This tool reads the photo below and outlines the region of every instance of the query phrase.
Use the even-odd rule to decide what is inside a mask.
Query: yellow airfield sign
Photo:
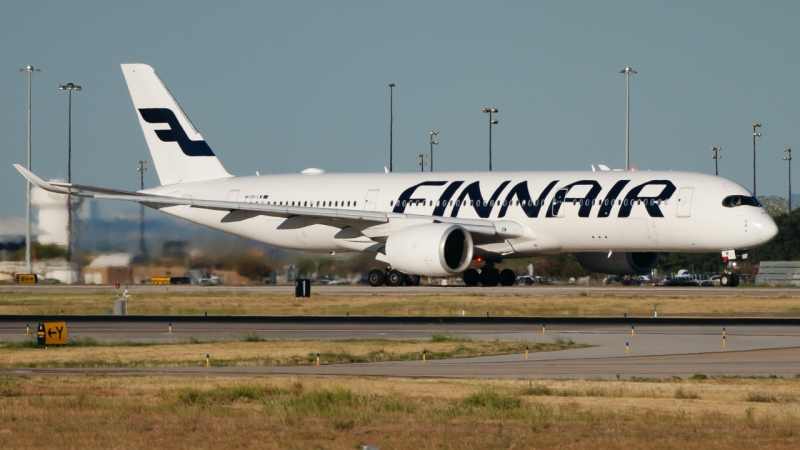
[[[40,322],[37,331],[37,340],[39,345],[66,345],[67,341],[67,328],[65,322]]]
[[[36,274],[17,274],[15,277],[15,281],[16,283],[25,284],[34,284],[38,282],[38,278]]]

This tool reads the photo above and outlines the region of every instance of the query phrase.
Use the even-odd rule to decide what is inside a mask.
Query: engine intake
[[[594,272],[617,275],[641,275],[648,274],[659,263],[660,253],[656,252],[635,252],[613,253],[609,258],[607,253],[599,252],[586,252],[584,253],[576,253],[578,263],[584,268],[590,271]]]
[[[405,273],[427,276],[446,276],[464,271],[471,261],[473,253],[473,243],[470,233],[458,225],[438,223],[404,227],[388,237],[385,248],[387,260],[392,267]]]

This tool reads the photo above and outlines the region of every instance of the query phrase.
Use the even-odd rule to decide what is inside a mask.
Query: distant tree
[[[238,275],[249,278],[250,280],[259,281],[270,276],[270,275],[273,270],[262,258],[247,255],[238,260],[235,265],[236,271]]]
[[[41,260],[64,259],[66,258],[66,247],[55,244],[43,244],[36,242],[32,242],[31,247],[31,256],[32,260]],[[15,259],[21,261],[25,259],[25,249],[24,245],[15,253]]]
[[[777,236],[770,242],[758,249],[757,254],[759,261],[771,260],[772,261],[795,261],[800,260],[800,209],[796,209],[792,211],[791,216],[785,213],[772,216],[778,226],[779,232]]]
[[[721,273],[726,267],[726,263],[722,261],[720,253],[662,253],[659,264],[657,266],[658,270],[661,275],[665,275],[676,272],[679,270],[684,269],[700,274],[705,273]]]
[[[759,196],[758,199],[759,201],[770,214],[774,218],[780,215],[785,215],[788,210],[788,200],[782,197],[778,196]]]

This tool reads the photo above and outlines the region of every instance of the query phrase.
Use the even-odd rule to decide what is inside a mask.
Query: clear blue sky
[[[786,195],[786,167],[781,148],[796,147],[800,163],[800,87],[800,2],[424,2],[420,1],[310,2],[214,2],[180,1],[77,2],[7,1],[0,16],[0,192],[0,217],[24,217],[24,181],[10,165],[24,162],[26,139],[26,78],[16,70],[29,64],[42,69],[33,79],[33,169],[44,178],[66,177],[67,131],[67,93],[56,90],[59,83],[75,82],[85,89],[73,95],[73,181],[85,184],[131,189],[138,187],[135,160],[150,158],[118,64],[136,62],[152,64],[230,173],[239,175],[296,172],[313,165],[334,172],[379,172],[388,163],[389,83],[394,83],[394,150],[396,171],[417,171],[416,154],[428,152],[428,131],[438,129],[440,145],[435,149],[437,171],[487,169],[487,117],[481,107],[499,108],[493,142],[495,170],[586,170],[597,162],[620,168],[624,163],[625,79],[618,71],[628,65],[640,72],[631,78],[631,162],[638,169],[670,169],[714,173],[709,147],[723,147],[720,174],[752,187],[752,122],[764,123],[758,143],[759,194]],[[102,205],[107,215],[136,210],[136,206]],[[150,170],[145,185],[156,186],[155,170]]]

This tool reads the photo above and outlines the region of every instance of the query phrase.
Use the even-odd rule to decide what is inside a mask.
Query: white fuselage
[[[645,171],[601,171],[597,172],[468,172],[360,174],[298,174],[238,177],[158,187],[141,192],[176,197],[310,207],[381,211],[389,214],[389,223],[360,225],[361,236],[344,233],[334,220],[290,224],[292,218],[279,218],[250,212],[245,220],[223,221],[228,212],[180,206],[160,207],[163,212],[212,228],[278,247],[312,251],[370,251],[395,229],[417,223],[429,223],[437,217],[510,221],[519,224],[525,232],[521,237],[483,243],[476,239],[476,254],[487,252],[509,258],[566,252],[673,252],[713,252],[754,247],[770,241],[777,233],[777,227],[767,212],[759,206],[725,207],[721,202],[728,196],[751,197],[751,193],[739,184],[718,176],[681,172]]]

